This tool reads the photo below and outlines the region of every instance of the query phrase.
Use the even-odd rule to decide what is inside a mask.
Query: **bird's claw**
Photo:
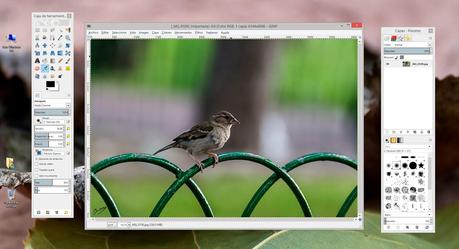
[[[200,161],[196,158],[190,153],[189,156],[190,154],[190,156],[196,164],[200,169],[201,173],[203,173],[204,166],[201,161]]]
[[[218,155],[214,154],[213,156],[212,154],[212,157],[214,160],[212,168],[214,168],[215,167],[218,162],[219,164],[219,159]]]

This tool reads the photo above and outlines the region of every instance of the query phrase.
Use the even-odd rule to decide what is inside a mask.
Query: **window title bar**
[[[339,30],[362,29],[363,25],[359,22],[358,24],[349,22],[350,23],[90,23],[86,24],[87,30],[104,30],[102,29],[121,30],[131,29],[138,30],[194,30],[198,29],[203,30],[209,30],[213,29],[224,30],[298,30]]]

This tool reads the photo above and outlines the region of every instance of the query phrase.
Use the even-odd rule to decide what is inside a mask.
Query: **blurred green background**
[[[200,94],[205,85],[215,52],[215,40],[137,40],[114,40],[92,41],[92,80],[101,84],[117,84],[121,87],[132,84],[157,93],[161,91],[193,95]],[[276,87],[273,92],[277,100],[283,104],[309,104],[313,103],[326,104],[332,107],[343,108],[351,114],[355,115],[356,111],[357,83],[357,39],[310,39],[308,40],[290,40],[282,41],[276,60],[278,71],[275,75]],[[107,60],[108,56],[119,59]]]
[[[211,178],[204,176],[198,176],[196,181],[205,195],[217,217],[235,217],[240,216],[252,196],[268,176],[245,176],[233,173]],[[103,178],[103,182],[108,189],[118,206],[121,216],[136,217],[148,217],[159,199],[173,181],[173,177],[154,178],[150,177],[140,177],[133,181],[122,181],[112,178]],[[295,179],[306,197],[315,217],[331,217],[336,216],[345,199],[355,186],[353,179],[345,179],[321,177],[312,181],[308,181]],[[301,217],[303,214],[297,200],[284,182],[279,180],[265,195],[253,212],[252,217]],[[190,190],[184,185],[174,196],[162,212],[161,217],[203,217],[204,213]],[[110,216],[108,210],[99,211],[95,210],[106,206],[96,190],[92,186],[91,191],[91,215],[95,217],[105,217]],[[357,213],[356,201],[354,203],[346,216],[355,217]]]

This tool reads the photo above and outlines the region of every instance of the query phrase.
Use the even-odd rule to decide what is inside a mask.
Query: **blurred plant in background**
[[[93,41],[92,53],[94,70],[92,75],[95,80],[104,79],[99,83],[121,84],[135,84],[147,90],[167,92],[177,94],[181,93],[198,95],[202,92],[214,59],[216,40],[158,40],[147,42],[141,40],[137,41],[113,40],[109,42],[101,42]],[[278,43],[279,49],[276,59],[275,72],[275,87],[272,91],[279,103],[286,105],[318,104],[343,109],[354,116],[356,112],[357,78],[357,41],[352,39],[346,40],[339,40],[291,40]]]

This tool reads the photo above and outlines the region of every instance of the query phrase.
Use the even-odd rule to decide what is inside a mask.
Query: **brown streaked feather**
[[[172,140],[176,142],[182,140],[190,140],[202,138],[204,137],[213,130],[213,128],[210,124],[210,123],[206,121],[200,124],[193,126],[190,130],[183,133]]]

